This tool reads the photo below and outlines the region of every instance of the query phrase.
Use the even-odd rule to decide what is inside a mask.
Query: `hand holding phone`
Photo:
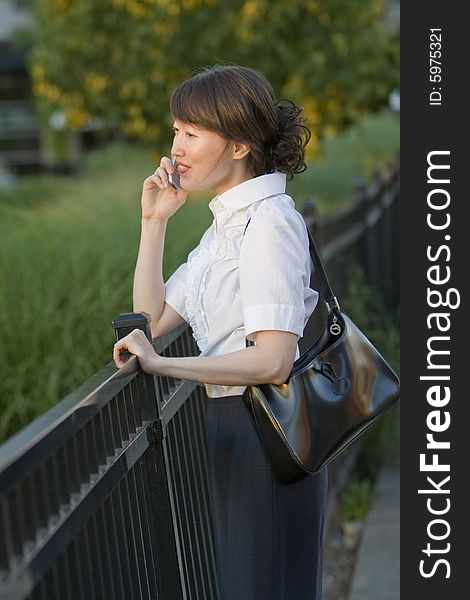
[[[142,219],[167,220],[186,202],[187,192],[181,188],[179,173],[176,171],[176,157],[172,159],[172,167],[175,171],[171,173],[169,165],[170,158],[167,156],[163,156],[157,169],[148,177],[143,182],[141,202],[142,212]],[[169,183],[173,187],[174,193],[169,190]]]
[[[175,171],[173,173],[169,173],[168,176],[168,180],[171,186],[177,191],[181,190],[180,180],[180,176],[176,169],[176,157],[175,155],[172,159],[172,163],[174,167]]]

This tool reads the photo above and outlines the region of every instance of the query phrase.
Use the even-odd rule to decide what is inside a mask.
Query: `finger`
[[[117,355],[115,351],[113,351],[113,359],[115,364],[117,368],[121,368],[125,363],[123,359],[123,357],[122,359],[118,353]]]
[[[166,177],[166,175],[162,175],[162,171],[157,175],[158,174],[153,174],[147,177],[144,181],[144,188],[147,189],[151,189],[155,186],[161,189],[165,189],[165,182],[164,177]]]
[[[161,189],[163,189],[163,185],[160,179],[155,175],[149,175],[144,181],[143,185],[144,189],[153,189],[155,186]]]
[[[117,366],[120,366],[121,359],[120,356],[120,352],[116,345],[114,345],[113,350],[113,359]]]
[[[147,178],[147,181],[151,182],[157,186],[158,188],[163,189],[165,188],[164,182],[161,177],[159,177],[156,175],[152,175]]]
[[[116,359],[114,359],[114,360],[116,367],[120,369],[121,368],[125,365],[125,363],[122,359],[118,358]]]
[[[170,183],[169,185],[168,173],[165,169],[164,167],[160,167],[155,171],[155,176],[158,178],[161,183],[161,185],[165,188],[169,187]]]
[[[120,353],[121,354],[115,355],[113,353],[113,359],[115,363],[118,368],[122,368],[132,357],[133,355],[126,350],[125,350]]]
[[[127,342],[125,338],[116,342],[113,348],[113,357],[115,361],[126,362],[130,358],[131,354],[127,348]]]
[[[167,173],[173,173],[175,170],[174,166],[170,158],[165,156],[163,156],[160,162],[160,167],[164,169]]]

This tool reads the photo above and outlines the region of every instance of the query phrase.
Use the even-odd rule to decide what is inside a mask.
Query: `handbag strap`
[[[334,294],[330,284],[322,261],[314,240],[307,226],[306,227],[309,239],[309,247],[310,253],[319,281],[324,300],[328,307],[329,311],[334,307],[340,310],[340,306],[338,300]]]
[[[309,241],[309,252],[315,268],[316,273],[317,273],[322,294],[329,311],[334,307],[340,311],[340,305],[331,287],[322,261],[314,240],[307,226],[306,225]],[[243,233],[243,237],[251,219],[251,216],[248,220]]]

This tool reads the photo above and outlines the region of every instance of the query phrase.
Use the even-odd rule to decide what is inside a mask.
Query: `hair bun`
[[[292,179],[294,174],[302,172],[306,170],[305,155],[305,148],[311,137],[311,131],[302,123],[306,120],[301,117],[303,109],[295,104],[291,100],[281,99],[275,103],[277,109],[278,119],[278,138],[275,144],[271,147],[270,157],[273,162],[272,167],[272,171],[279,171],[287,173],[288,179]]]

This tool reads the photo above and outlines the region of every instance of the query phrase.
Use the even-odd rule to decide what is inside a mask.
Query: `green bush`
[[[372,485],[371,480],[364,478],[365,479],[352,478],[341,493],[341,500],[342,518],[346,521],[363,521],[367,514],[371,503]]]
[[[398,402],[364,433],[358,458],[349,480],[340,494],[340,503],[343,520],[363,520],[367,514],[371,502],[373,487],[383,460],[399,461],[399,424],[400,408]],[[380,295],[368,284],[363,270],[358,264],[350,266],[348,290],[343,302],[345,310],[365,333],[395,370],[399,373],[399,317],[387,311],[380,299]]]
[[[400,364],[400,343],[399,312],[390,313],[381,301],[380,296],[367,282],[362,268],[358,265],[353,265],[350,270],[349,277],[349,288],[344,304],[347,311],[364,331],[394,370],[399,374]],[[375,424],[365,434],[365,438],[358,465],[361,475],[374,479],[386,453],[389,459],[397,460],[399,455],[399,422],[400,406],[399,401]]]

